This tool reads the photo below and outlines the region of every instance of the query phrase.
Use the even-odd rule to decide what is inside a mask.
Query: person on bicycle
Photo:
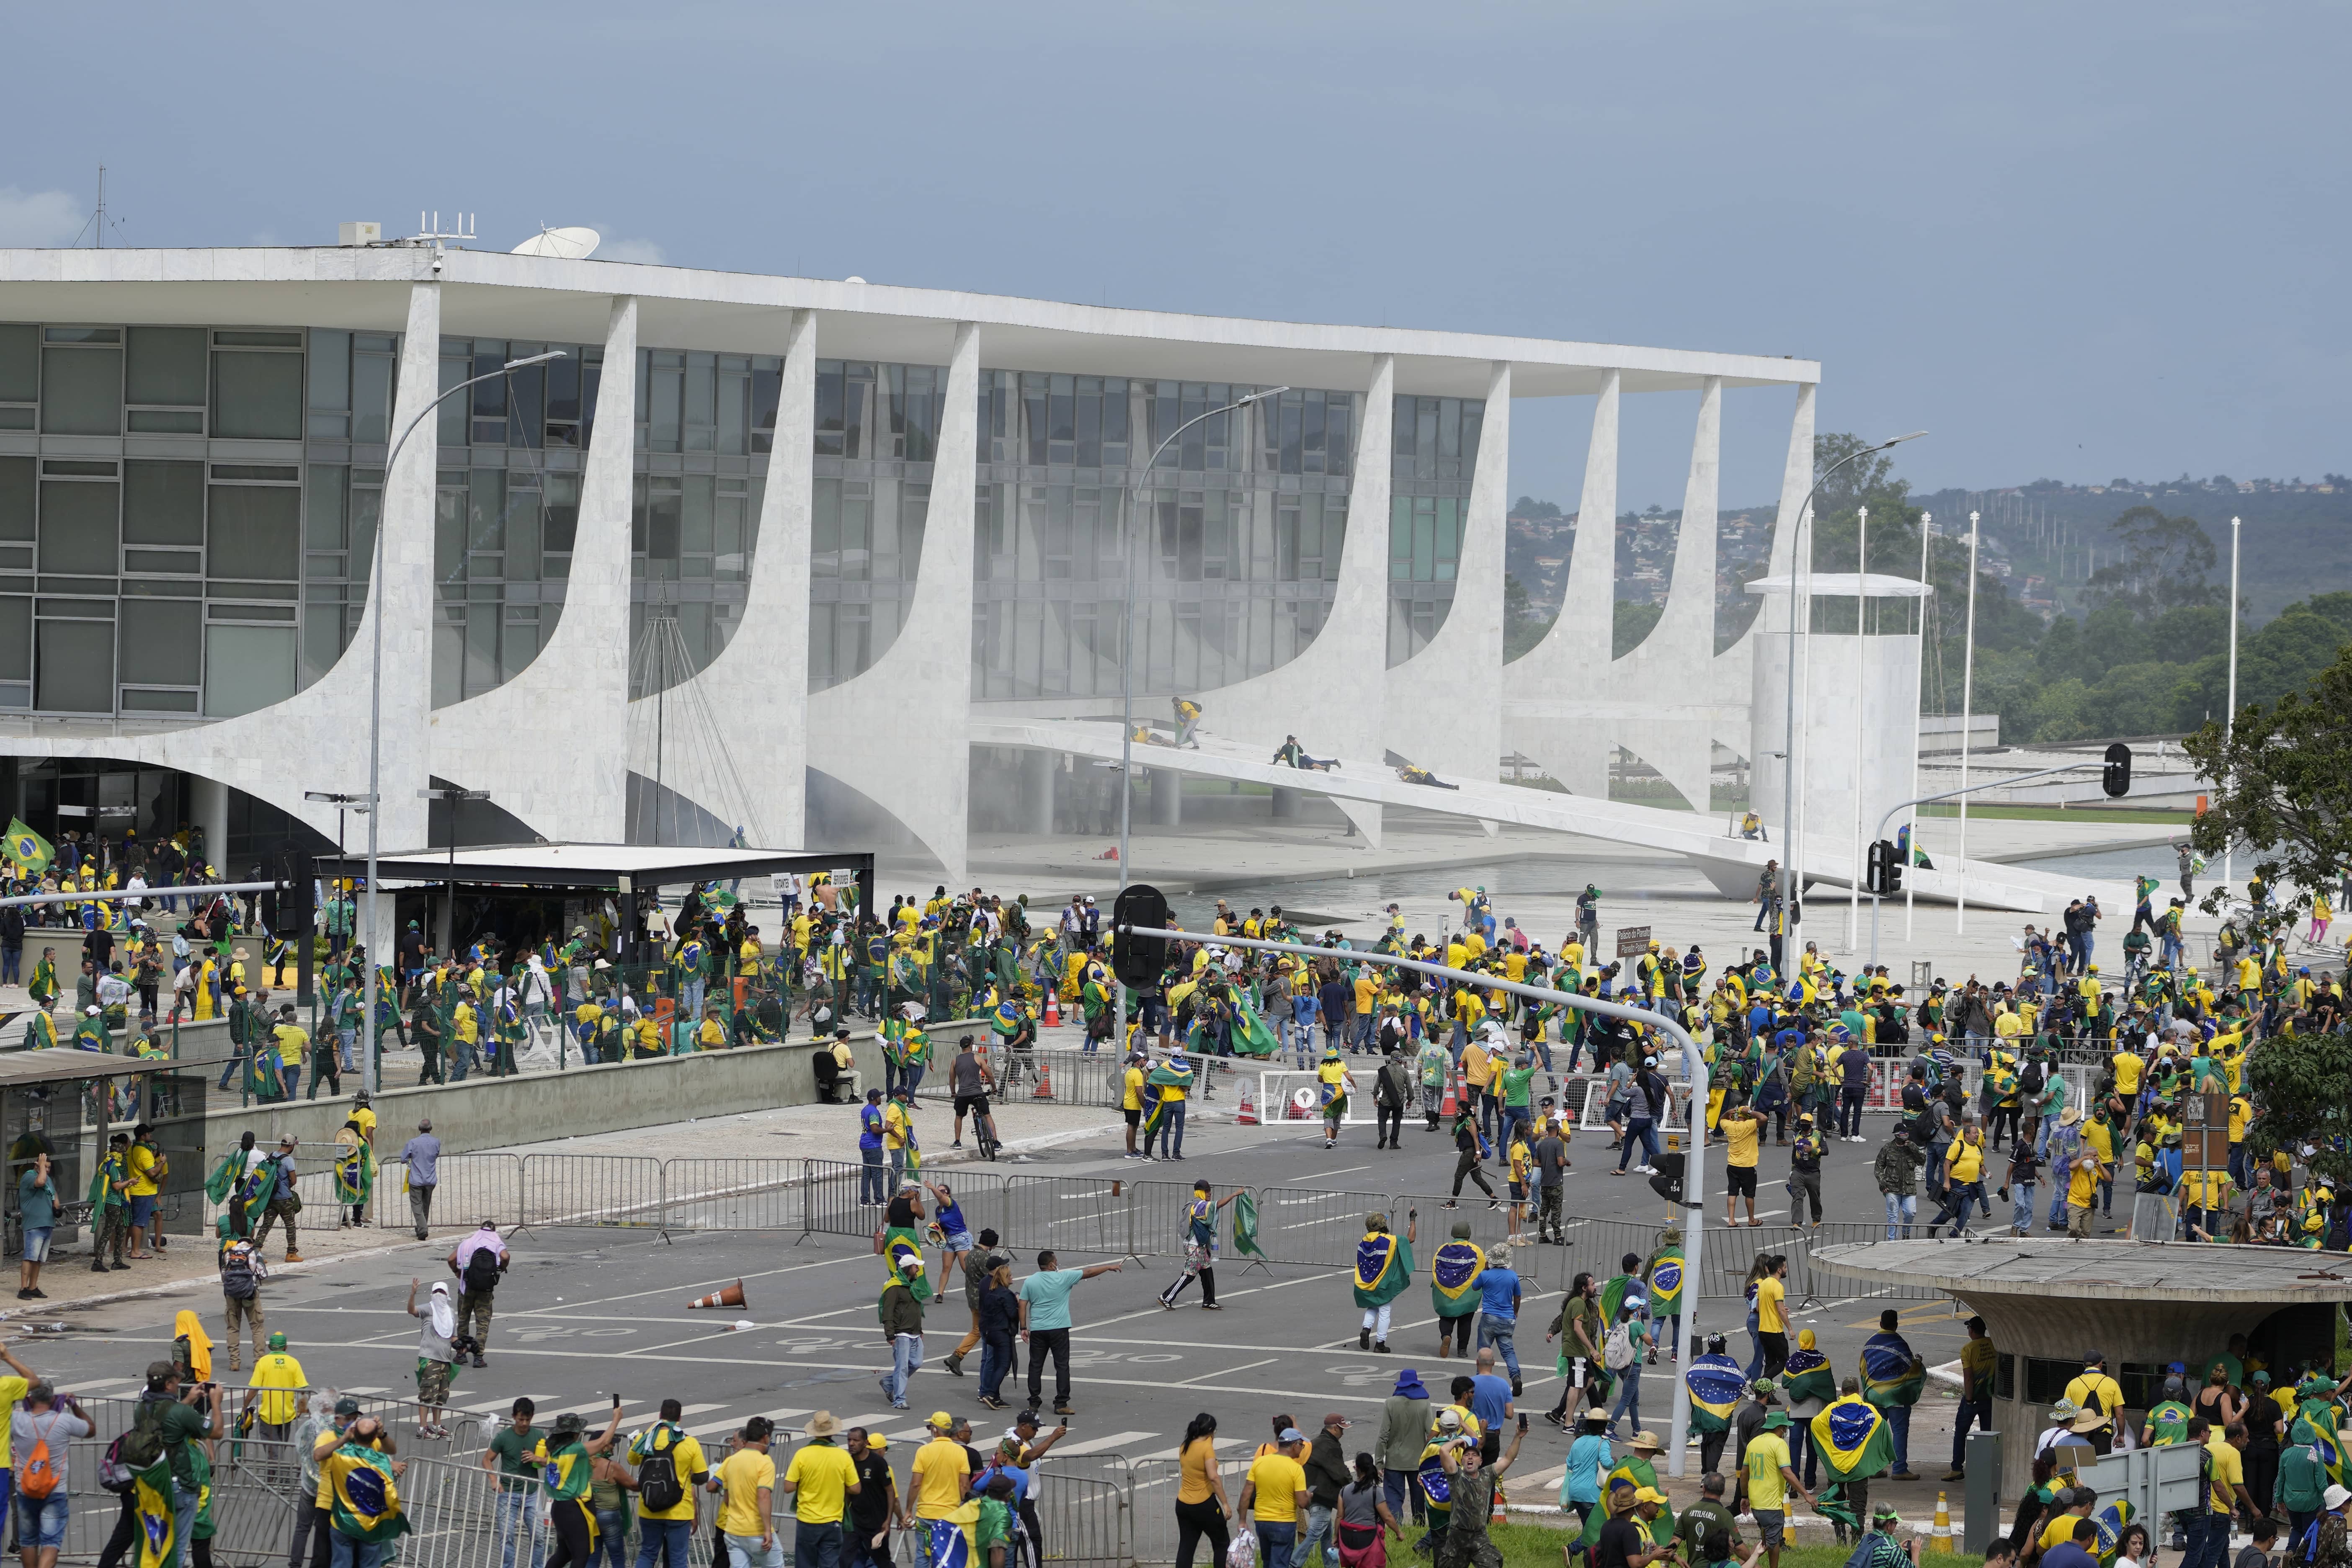
[[[990,1152],[998,1141],[991,1110],[990,1095],[997,1089],[994,1075],[986,1058],[976,1049],[975,1037],[969,1033],[960,1037],[958,1052],[949,1068],[953,1103],[952,1148],[962,1148],[961,1131],[966,1114],[972,1116],[976,1141],[984,1154]]]

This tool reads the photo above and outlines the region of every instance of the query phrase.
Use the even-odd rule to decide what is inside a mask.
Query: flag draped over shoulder
[[[933,1290],[923,1270],[922,1240],[912,1228],[901,1226],[889,1228],[885,1234],[883,1252],[889,1273],[888,1283],[908,1285],[910,1293],[919,1302],[930,1300]]]
[[[1717,1353],[1696,1356],[1684,1374],[1690,1399],[1690,1422],[1692,1429],[1704,1434],[1727,1431],[1733,1412],[1743,1394],[1746,1381],[1741,1365],[1728,1354]]]
[[[1369,1233],[1358,1243],[1353,1284],[1355,1304],[1360,1308],[1378,1308],[1393,1300],[1409,1284],[1414,1264],[1410,1243],[1404,1237],[1385,1232]]]
[[[1484,1253],[1474,1242],[1454,1239],[1442,1245],[1433,1258],[1431,1286],[1433,1309],[1442,1316],[1459,1316],[1468,1310],[1465,1300],[1475,1300],[1473,1293],[1486,1262]]]
[[[1236,1255],[1265,1257],[1257,1242],[1258,1218],[1255,1194],[1244,1189],[1234,1200],[1231,1205],[1234,1217],[1234,1250]]]
[[[929,1533],[929,1549],[925,1559],[936,1568],[971,1568],[975,1560],[975,1529],[980,1510],[977,1500],[962,1504],[948,1517],[922,1521]]]
[[[2098,1530],[2098,1542],[2095,1553],[2102,1564],[2111,1565],[2116,1560],[2123,1532],[2137,1516],[2134,1505],[2126,1499],[2119,1498],[2106,1503],[2092,1515]]]
[[[411,1529],[404,1514],[390,1458],[373,1449],[356,1443],[347,1443],[325,1459],[320,1468],[331,1499],[331,1523],[338,1533],[362,1542],[379,1542],[392,1541]]]
[[[1161,1090],[1172,1088],[1189,1093],[1195,1082],[1195,1073],[1188,1062],[1172,1057],[1154,1067],[1145,1079],[1146,1101],[1143,1134],[1147,1141],[1155,1134],[1169,1113],[1167,1108],[1171,1102]]]
[[[1872,1405],[1883,1408],[1915,1405],[1924,1390],[1925,1365],[1898,1335],[1874,1334],[1865,1342],[1859,1360],[1863,1393]]]
[[[372,1191],[374,1173],[373,1150],[354,1130],[346,1127],[338,1136],[333,1169],[339,1201],[343,1204],[355,1205],[366,1202]]]
[[[1683,1255],[1679,1246],[1662,1248],[1653,1262],[1649,1271],[1651,1311],[1654,1318],[1679,1314],[1685,1271]]]
[[[1833,1402],[1813,1418],[1811,1426],[1822,1462],[1834,1479],[1842,1481],[1871,1479],[1889,1468],[1893,1456],[1891,1430],[1885,1415],[1866,1400],[1855,1395],[1846,1395]]]
[[[1638,1283],[1634,1276],[1618,1275],[1608,1279],[1602,1287],[1600,1301],[1604,1326],[1612,1326],[1618,1321],[1629,1294],[1639,1295]]]
[[[1800,1348],[1790,1353],[1780,1381],[1782,1393],[1790,1404],[1812,1400],[1831,1400],[1836,1396],[1836,1381],[1826,1356],[1818,1350]]]

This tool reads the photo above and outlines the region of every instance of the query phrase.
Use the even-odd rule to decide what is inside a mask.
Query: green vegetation
[[[2270,884],[2295,888],[2294,908],[2307,907],[2311,889],[2329,888],[2352,861],[2352,644],[2310,682],[2308,691],[2290,690],[2271,703],[2252,702],[2241,706],[2232,733],[2225,737],[2221,725],[2209,721],[2183,744],[2204,775],[2221,781],[2211,794],[2209,810],[2194,827],[2194,842],[2210,858],[2233,841],[2250,843],[2256,850],[2255,870]],[[2217,887],[2203,900],[2214,910],[2227,890]]]
[[[1561,1548],[1576,1516],[1568,1513],[1559,1526],[1517,1521],[1489,1526],[1489,1536],[1500,1552],[1506,1568],[1562,1568]],[[1822,1541],[1822,1544],[1784,1548],[1779,1556],[1782,1568],[1843,1568],[1853,1549],[1830,1544],[1826,1531],[1807,1530],[1803,1539]],[[1981,1568],[1982,1557],[1957,1552],[1929,1554],[1923,1540],[1921,1560],[1941,1568]],[[1391,1546],[1391,1559],[1412,1560],[1410,1552]],[[1752,1521],[1742,1526],[1746,1539],[1752,1544],[1755,1538]],[[1513,1478],[1505,1477],[1506,1494],[1515,1492]],[[1922,1518],[1932,1517],[1933,1499],[1928,1499]],[[1956,1533],[1959,1522],[1956,1505],[1954,1523]]]
[[[2041,805],[1971,805],[1968,815],[1973,819],[2144,825],[2155,828],[2192,825],[2196,815],[2190,811],[2107,807],[2068,809]],[[1917,815],[1923,817],[1957,817],[1960,811],[1956,802],[1918,807]]]

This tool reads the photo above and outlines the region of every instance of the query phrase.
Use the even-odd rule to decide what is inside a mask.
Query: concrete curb
[[[200,1287],[209,1277],[199,1274],[178,1279],[100,1294],[57,1303],[43,1310],[15,1309],[0,1310],[0,1322],[38,1321],[52,1314],[175,1293]],[[306,1273],[336,1263],[391,1255],[399,1251],[435,1247],[435,1242],[411,1240],[346,1252],[292,1264],[280,1263],[272,1269],[271,1279]]]

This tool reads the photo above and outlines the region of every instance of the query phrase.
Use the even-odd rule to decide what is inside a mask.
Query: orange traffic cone
[[[1441,1116],[1451,1117],[1458,1114],[1455,1083],[1459,1074],[1455,1073],[1448,1076],[1440,1110]]]
[[[1054,990],[1048,989],[1046,994],[1043,1026],[1046,1028],[1059,1028],[1061,1022],[1056,994]]]
[[[688,1310],[719,1308],[723,1307],[742,1308],[747,1306],[743,1283],[739,1279],[736,1283],[703,1298],[688,1302]]]
[[[1260,1118],[1251,1080],[1245,1076],[1241,1081],[1239,1092],[1239,1102],[1234,1120],[1236,1125],[1260,1125]]]
[[[1050,1080],[1050,1063],[1040,1064],[1038,1083],[1032,1098],[1041,1100],[1050,1100],[1055,1098]]]

